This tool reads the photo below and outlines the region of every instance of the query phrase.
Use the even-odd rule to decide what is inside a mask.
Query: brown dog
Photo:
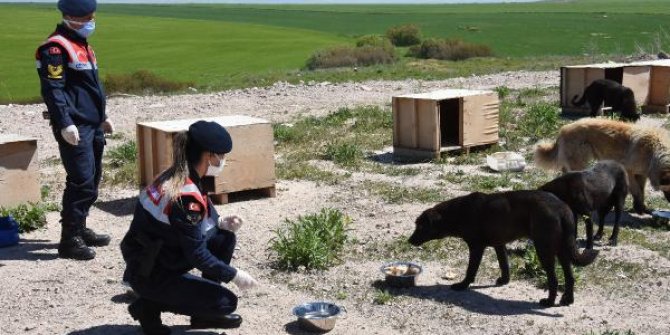
[[[637,213],[651,213],[644,203],[644,189],[648,178],[654,189],[663,191],[666,198],[670,202],[670,139],[666,131],[662,129],[646,127],[623,122],[603,119],[583,119],[562,127],[555,142],[545,142],[537,145],[535,153],[535,161],[538,166],[548,169],[556,169],[565,172],[586,169],[592,160],[615,160],[624,166],[628,175],[629,189],[634,201],[634,208]]]
[[[585,250],[581,255],[578,251],[574,235],[575,225],[572,212],[568,206],[551,193],[540,191],[512,191],[501,193],[487,194],[476,192],[466,196],[451,199],[425,211],[417,218],[415,230],[409,240],[411,244],[417,246],[429,241],[450,236],[462,238],[469,247],[469,261],[465,279],[459,283],[452,285],[454,290],[464,290],[473,282],[479,267],[485,248],[492,245],[495,249],[502,275],[496,282],[497,286],[509,283],[509,267],[505,244],[523,237],[529,238],[533,241],[541,264],[547,275],[549,291],[548,298],[540,300],[540,305],[553,307],[557,293],[558,283],[555,271],[555,261],[557,256],[563,270],[565,279],[565,291],[560,301],[561,305],[571,305],[574,300],[574,279],[571,265],[585,266],[593,262],[597,254],[595,250]]]

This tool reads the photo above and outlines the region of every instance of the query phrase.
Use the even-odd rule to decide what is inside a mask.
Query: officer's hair
[[[173,140],[173,156],[174,160],[173,165],[160,174],[155,180],[153,185],[162,189],[163,195],[168,197],[173,201],[178,200],[182,188],[185,184],[190,172],[190,165],[198,162],[190,162],[189,158],[191,158],[196,152],[189,152],[189,139],[186,131],[176,134]],[[197,150],[190,150],[193,151],[199,151]],[[198,155],[202,153],[201,151]]]

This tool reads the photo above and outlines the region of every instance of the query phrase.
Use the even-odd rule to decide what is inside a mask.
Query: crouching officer
[[[191,328],[235,328],[240,326],[243,318],[233,313],[237,307],[237,297],[220,283],[233,281],[241,290],[256,286],[256,281],[244,271],[230,266],[236,242],[235,232],[243,224],[239,217],[220,217],[202,187],[202,176],[218,176],[225,165],[225,155],[232,150],[232,141],[228,132],[219,123],[199,121],[191,125],[187,133],[178,134],[174,140],[174,164],[141,192],[129,230],[121,243],[121,249],[126,265],[124,281],[128,282],[139,298],[128,307],[131,316],[139,322],[145,334],[170,334],[170,329],[161,323],[160,312],[169,312],[191,316]],[[188,273],[195,267],[203,273],[201,278]]]
[[[98,76],[96,56],[86,40],[95,30],[95,20],[96,0],[60,0],[57,5],[63,15],[63,21],[36,51],[37,69],[41,84],[41,93],[47,108],[53,132],[59,147],[60,156],[67,175],[65,189],[63,194],[61,218],[62,230],[58,251],[59,257],[86,260],[96,257],[90,246],[104,246],[110,243],[110,236],[97,234],[86,225],[86,219],[90,208],[97,198],[99,184],[101,177],[101,161],[105,142],[104,133],[113,133],[113,126],[105,112],[105,95]]]

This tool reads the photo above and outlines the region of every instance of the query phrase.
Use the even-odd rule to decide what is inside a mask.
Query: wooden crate
[[[140,123],[137,124],[138,162],[139,178],[141,187],[153,181],[158,175],[172,164],[173,160],[172,142],[175,134],[186,131],[191,124],[199,120],[214,121],[225,127],[231,135],[233,142],[233,151],[227,155],[226,167],[220,176],[212,178],[206,176],[204,182],[214,201],[218,203],[227,203],[229,194],[242,191],[259,190],[266,196],[275,196],[275,172],[273,131],[270,123],[262,119],[245,116],[225,116],[221,117]]]
[[[670,60],[658,60],[654,61],[633,63],[639,67],[645,68],[649,73],[648,93],[646,103],[642,107],[643,113],[668,113],[670,105]]]
[[[583,115],[590,115],[590,107],[586,104],[580,107],[572,105],[572,101],[575,96],[581,98],[587,86],[597,79],[611,79],[633,90],[637,105],[642,106],[647,105],[650,88],[651,67],[647,64],[643,63],[632,63],[628,64],[614,63],[607,63],[603,64],[596,64],[573,66],[566,66],[561,68],[560,97],[561,105],[564,113],[578,114]]]
[[[11,134],[0,134],[0,195],[0,207],[11,207],[31,202],[39,202],[41,198],[37,149],[37,139]]]
[[[393,112],[394,128],[393,132],[394,154],[397,158],[426,159],[439,158],[442,152],[461,149],[468,151],[472,147],[493,144],[498,142],[498,124],[499,102],[497,94],[491,91],[457,90],[450,89],[428,93],[405,95],[393,97]]]

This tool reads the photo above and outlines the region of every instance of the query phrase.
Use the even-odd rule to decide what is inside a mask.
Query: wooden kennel
[[[198,119],[137,123],[138,165],[139,178],[141,186],[148,184],[160,173],[171,165],[173,161],[173,149],[172,145],[175,134],[186,131],[191,124],[199,120],[215,121],[225,127],[231,135],[233,142],[233,151],[227,155],[225,168],[221,175],[213,178],[206,177],[204,182],[211,194],[213,200],[217,203],[227,203],[229,194],[242,191],[257,190],[265,196],[275,197],[275,171],[273,130],[269,122],[262,119],[238,115]]]
[[[18,135],[8,134],[0,134],[0,195],[0,207],[13,207],[21,204],[34,203],[41,201],[41,191],[39,177],[40,177],[37,150],[37,139]]]
[[[467,151],[473,147],[498,143],[498,126],[499,100],[497,94],[491,91],[482,91],[449,89],[428,93],[404,95],[393,97],[393,118],[394,124],[393,135],[394,155],[398,158],[421,159],[430,159],[439,158],[442,152],[461,149]]]

